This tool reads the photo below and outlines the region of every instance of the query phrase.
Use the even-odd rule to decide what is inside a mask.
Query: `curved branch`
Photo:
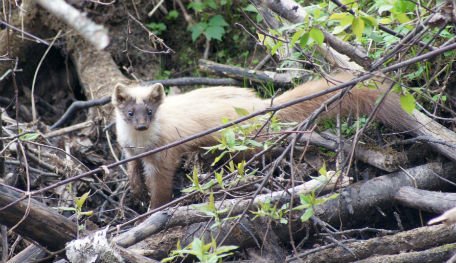
[[[50,127],[51,130],[60,127],[68,122],[69,122],[76,112],[82,109],[85,109],[96,106],[101,106],[106,104],[110,102],[111,101],[111,97],[107,96],[99,99],[95,99],[87,101],[74,101],[71,105],[59,120]]]

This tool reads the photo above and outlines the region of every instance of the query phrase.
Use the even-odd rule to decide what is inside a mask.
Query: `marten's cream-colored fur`
[[[165,97],[163,87],[160,83],[152,86],[128,88],[120,86],[116,87],[112,99],[116,114],[117,138],[127,157],[135,155],[220,125],[222,118],[235,119],[239,117],[234,108],[243,108],[251,113],[269,107],[271,101],[258,98],[252,90],[233,87],[218,87],[199,89],[180,95]],[[213,135],[209,135],[144,158],[140,161],[133,161],[128,163],[128,172],[131,190],[138,198],[142,199],[149,194],[150,198],[150,207],[155,208],[171,200],[173,176],[179,164],[182,154],[199,150],[203,146],[208,146],[217,143]],[[355,88],[341,100],[340,106],[334,105],[326,115],[330,115],[340,109],[342,114],[352,111],[368,114],[374,108],[376,100],[389,84],[385,83],[375,82],[380,89],[364,88]],[[353,75],[346,73],[329,76],[331,78],[308,82],[282,94],[274,100],[274,104],[280,104],[301,97],[322,91],[332,86],[351,80]],[[281,110],[276,114],[281,121],[292,122],[299,122],[303,120],[333,94],[329,94]],[[389,124],[392,118],[409,121],[410,117],[400,108],[399,97],[391,93],[382,105],[376,116],[382,122]],[[143,168],[144,174],[140,173]]]

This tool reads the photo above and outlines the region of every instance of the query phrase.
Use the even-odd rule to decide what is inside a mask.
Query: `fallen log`
[[[0,224],[8,226],[9,229],[13,228],[15,232],[25,237],[34,241],[51,251],[56,251],[65,248],[65,243],[77,237],[77,224],[41,203],[33,199],[26,199],[13,205],[9,205],[24,195],[23,193],[11,187],[0,184]]]
[[[408,162],[406,152],[398,152],[390,148],[383,149],[377,146],[358,143],[354,146],[350,141],[342,141],[343,149],[346,154],[350,154],[353,152],[355,158],[371,165],[386,172],[393,172],[398,170],[400,166],[402,166]],[[299,140],[300,142],[305,143],[309,142],[311,144],[327,148],[334,151],[338,151],[338,145],[335,140],[330,140],[323,137],[315,132],[307,133],[302,134]],[[354,152],[353,147],[355,147]]]
[[[426,250],[422,251],[402,253],[397,255],[374,256],[360,261],[355,261],[358,263],[409,263],[424,262],[434,262],[438,263],[443,262],[453,262],[452,257],[456,248],[456,242],[451,244],[446,244]]]
[[[199,69],[204,72],[208,72],[227,77],[243,81],[249,81],[257,83],[273,83],[277,87],[292,86],[292,78],[290,74],[286,73],[280,73],[267,71],[253,70],[243,68],[239,67],[221,64],[213,62],[208,60],[200,59],[199,62]]]
[[[396,201],[406,206],[430,212],[439,214],[456,207],[456,193],[449,193],[429,191],[419,189],[412,187],[401,187],[394,197]]]
[[[40,247],[34,244],[30,245],[21,251],[13,257],[6,262],[8,263],[12,263],[31,262],[36,262],[42,259],[47,256],[47,252],[45,251]]]
[[[456,174],[456,165],[452,163],[447,163],[443,164],[437,163],[431,163],[412,168],[406,170],[375,178],[365,182],[357,183],[345,188],[341,193],[338,198],[331,200],[315,208],[315,215],[325,222],[335,225],[350,225],[357,224],[375,216],[378,212],[377,207],[384,209],[392,207],[396,193],[402,187],[408,186],[431,190],[436,189],[443,190],[451,185],[444,179],[453,178]]]
[[[398,233],[394,235],[373,238],[369,239],[345,244],[346,248],[339,247],[329,248],[310,255],[302,256],[297,255],[287,260],[287,262],[318,263],[318,262],[335,263],[339,263],[352,262],[356,260],[365,259],[359,262],[403,262],[401,261],[388,261],[386,256],[378,256],[378,258],[382,258],[386,261],[370,261],[369,257],[373,255],[393,255],[397,259],[401,257],[401,252],[406,251],[413,251],[430,249],[435,251],[435,247],[456,242],[456,228],[450,226],[438,225],[439,226],[423,227]],[[451,245],[451,249],[445,251],[444,255],[447,260],[451,256],[455,246]],[[417,260],[413,262],[429,262],[425,261]],[[420,252],[422,257],[425,252]],[[426,254],[430,254],[428,251]]]

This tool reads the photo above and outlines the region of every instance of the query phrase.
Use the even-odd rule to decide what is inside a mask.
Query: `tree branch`
[[[62,0],[55,0],[51,1],[45,0],[35,0],[39,5],[66,23],[71,27],[78,31],[81,36],[86,40],[92,44],[96,49],[101,50],[105,48],[109,43],[109,38],[107,30],[102,26],[94,23],[78,10],[73,7]]]

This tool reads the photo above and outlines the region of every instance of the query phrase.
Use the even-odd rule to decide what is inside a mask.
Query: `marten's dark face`
[[[121,110],[125,121],[133,126],[136,130],[141,131],[147,130],[150,126],[155,116],[159,104],[148,103],[138,104],[134,101],[129,101],[123,104],[124,107]]]
[[[125,122],[129,124],[139,131],[145,131],[151,126],[155,118],[157,110],[164,98],[164,92],[162,84],[157,84],[147,87],[135,87],[131,88],[125,87],[116,87],[112,99],[113,105],[117,108]]]

